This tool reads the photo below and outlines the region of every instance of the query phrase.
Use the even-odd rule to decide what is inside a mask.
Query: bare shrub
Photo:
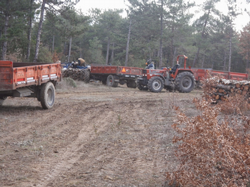
[[[196,105],[197,109],[201,111],[201,115],[195,117],[189,118],[176,107],[177,117],[175,122],[172,126],[179,135],[178,137],[174,137],[173,142],[178,145],[175,154],[179,162],[179,166],[175,171],[167,173],[167,178],[172,185],[175,181],[178,185],[185,186],[246,186],[250,177],[250,158],[248,158],[250,153],[250,134],[249,136],[250,119],[242,115],[226,116],[219,116],[221,109],[219,106],[211,106],[210,103],[203,99],[201,100],[193,100]]]

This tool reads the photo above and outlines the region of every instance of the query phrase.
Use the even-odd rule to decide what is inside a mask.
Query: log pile
[[[203,82],[203,89],[205,98],[211,98],[213,102],[213,103],[217,103],[219,100],[223,101],[227,101],[229,97],[232,97],[236,95],[243,97],[246,102],[250,103],[250,81],[245,81],[247,80],[241,81],[232,80],[222,79],[217,77],[213,77],[215,78],[208,79]]]
[[[83,81],[84,79],[84,69],[79,69],[69,68],[64,70],[63,69],[62,76],[65,77],[69,77],[73,79],[74,80]]]

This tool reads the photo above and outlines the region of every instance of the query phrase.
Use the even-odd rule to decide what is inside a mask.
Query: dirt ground
[[[176,161],[174,156],[172,140],[174,133],[171,127],[175,118],[175,114],[171,106],[175,105],[181,107],[189,117],[198,114],[192,101],[194,97],[200,97],[201,91],[197,90],[187,94],[173,93],[165,91],[158,93],[153,93],[125,87],[125,85],[114,88],[107,87],[97,82],[86,84],[76,81],[77,87],[73,88],[63,82],[58,86],[55,105],[51,110],[43,110],[38,101],[33,98],[8,98],[0,108],[0,186],[27,187],[31,186],[44,187],[67,187],[96,186],[101,187],[126,186],[163,186],[165,181],[165,172],[173,170],[176,165]]]

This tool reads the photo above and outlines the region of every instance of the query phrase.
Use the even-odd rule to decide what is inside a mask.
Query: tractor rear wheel
[[[53,107],[55,100],[55,88],[53,83],[52,82],[48,82],[48,83],[42,85],[41,92],[40,91],[40,96],[41,104],[44,109],[49,109]]]
[[[89,83],[90,81],[90,71],[88,70],[84,70],[84,81],[85,83]]]
[[[191,72],[185,71],[187,72],[182,72],[177,75],[175,82],[176,89],[180,92],[185,93],[191,92],[194,89],[195,85],[195,80],[194,76]]]
[[[106,84],[108,85],[106,86],[117,87],[118,86],[118,82],[115,82],[115,76],[111,75],[110,74],[107,78]]]
[[[159,77],[155,76],[157,77],[152,77],[148,82],[148,87],[151,92],[161,92],[161,91],[163,88],[163,80]]]

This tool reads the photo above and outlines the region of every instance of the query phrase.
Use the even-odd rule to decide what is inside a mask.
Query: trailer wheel
[[[115,82],[115,76],[111,75],[110,74],[107,78],[106,84],[108,85],[106,86],[117,87],[118,86],[118,82]]]
[[[195,85],[195,80],[194,76],[191,72],[185,71],[187,72],[182,72],[177,75],[175,82],[176,88],[179,92],[186,93],[190,92],[194,89]]]
[[[127,83],[127,87],[130,88],[136,88],[136,84],[135,81],[131,80],[128,80]]]
[[[151,92],[161,92],[161,91],[163,88],[163,80],[159,77],[155,76],[157,77],[152,77],[148,82],[148,87]]]
[[[40,96],[41,104],[44,109],[49,109],[53,107],[55,100],[55,88],[52,82],[48,82],[48,83],[42,85]]]
[[[89,83],[90,81],[90,71],[88,70],[84,70],[84,81],[85,83]]]

